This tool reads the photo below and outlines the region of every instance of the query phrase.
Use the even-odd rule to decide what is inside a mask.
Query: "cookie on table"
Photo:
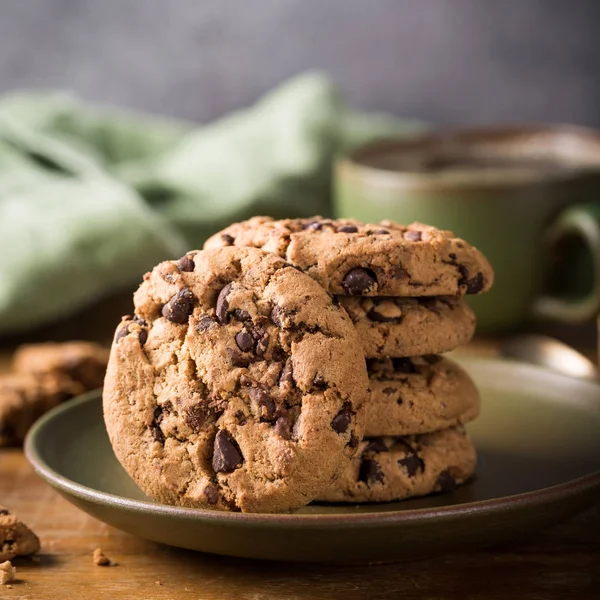
[[[15,353],[12,366],[13,371],[20,373],[46,374],[48,373],[68,376],[74,381],[80,383],[83,387],[82,391],[95,389],[102,386],[109,355],[109,350],[93,342],[76,341],[61,343],[50,343],[30,344],[21,346]]]
[[[27,556],[38,552],[40,548],[40,542],[38,537],[28,527],[6,508],[0,505],[0,562],[11,560],[18,556]]]
[[[337,300],[345,308],[357,329],[367,358],[392,357],[406,357],[447,352],[469,342],[475,332],[476,320],[474,313],[462,298],[449,296],[412,298],[408,297],[365,297],[337,296]]]
[[[26,434],[33,423],[46,412],[64,401],[84,391],[80,384],[63,375],[54,373],[38,375],[19,373],[0,374],[0,446],[12,446],[22,444]]]
[[[387,220],[377,224],[366,224],[350,219],[331,220],[322,218],[274,220],[268,217],[255,217],[246,221],[232,225],[208,239],[205,245],[206,249],[230,246],[242,246],[257,247],[278,254],[311,276],[332,294],[360,296],[427,296],[475,294],[488,291],[493,283],[493,270],[482,253],[452,233],[419,223],[404,226]]]
[[[250,512],[290,512],[308,503],[348,465],[363,434],[364,404],[368,397],[368,378],[358,336],[348,316],[315,281],[275,255],[251,248],[227,248],[214,251],[191,252],[178,261],[164,261],[147,274],[134,296],[135,315],[124,319],[116,330],[103,394],[104,416],[114,451],[127,472],[151,498],[169,504]]]
[[[388,502],[440,492],[451,491],[468,480],[475,472],[477,461],[476,450],[467,433],[461,428],[452,428],[433,433],[399,438],[384,437],[363,440],[349,468],[319,496],[318,501],[363,503],[368,502]]]
[[[480,399],[477,389],[468,374],[456,363],[446,358],[434,354],[421,357],[375,359],[367,360],[371,398],[366,407],[365,436],[398,436],[431,432],[472,421],[479,415]]]

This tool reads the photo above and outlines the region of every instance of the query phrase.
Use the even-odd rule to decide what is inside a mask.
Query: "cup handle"
[[[561,243],[569,239],[578,241],[580,246],[584,246],[591,260],[591,271],[592,281],[588,283],[589,291],[577,297],[560,296],[554,292],[547,293],[536,299],[533,306],[534,315],[539,318],[570,323],[582,322],[594,317],[600,312],[600,203],[587,203],[566,208],[551,225],[547,231],[545,241],[549,253],[555,252]],[[573,273],[577,267],[573,264],[567,267]],[[576,261],[582,258],[581,253],[577,259],[570,257]]]

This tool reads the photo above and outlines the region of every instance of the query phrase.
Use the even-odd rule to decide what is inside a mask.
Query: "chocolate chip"
[[[147,340],[148,334],[146,330],[142,328],[139,332],[138,337],[139,342],[141,346],[143,346]]]
[[[379,453],[388,451],[388,448],[385,443],[381,440],[371,440],[363,450],[363,454],[369,452]]]
[[[421,458],[415,453],[406,456],[398,461],[398,463],[401,467],[405,469],[409,477],[414,477],[418,473],[423,472],[424,468],[424,464]]]
[[[373,235],[380,235],[389,234],[389,231],[385,229],[379,229],[372,232]]]
[[[239,367],[246,367],[250,364],[250,360],[239,352],[239,351],[233,348],[227,348],[227,352],[229,360],[234,366]]]
[[[136,323],[143,326],[147,326],[147,322],[136,314],[134,314],[132,319],[134,323]]]
[[[359,443],[359,438],[353,433],[351,433],[350,439],[347,445],[352,448],[354,449],[358,447]]]
[[[253,350],[255,342],[252,336],[245,330],[242,330],[236,334],[235,339],[237,345],[239,349],[243,352],[249,352]]]
[[[180,271],[186,272],[190,272],[194,270],[195,266],[193,259],[194,254],[188,254],[181,258],[177,261],[176,265]]]
[[[369,485],[372,483],[384,481],[384,476],[377,462],[371,459],[363,459],[360,464],[359,471],[358,480],[366,483]]]
[[[350,404],[346,403],[339,413],[335,416],[331,422],[331,426],[334,431],[339,434],[345,433],[350,425],[352,416],[350,410]]]
[[[243,462],[243,458],[239,447],[233,438],[224,430],[219,430],[215,438],[212,462],[213,469],[216,473],[225,472],[232,472],[241,466]]]
[[[218,491],[216,487],[212,484],[208,484],[204,489],[204,494],[209,504],[213,505],[217,504],[219,497]]]
[[[436,481],[435,487],[436,491],[445,492],[453,491],[457,486],[457,482],[447,469],[441,472]]]
[[[257,355],[262,356],[266,351],[268,347],[269,339],[269,335],[262,327],[256,326],[251,329],[252,336],[256,342],[256,350]]]
[[[396,388],[392,387],[387,387],[382,390],[383,394],[387,395],[391,395],[394,394],[397,390]]]
[[[397,372],[409,374],[415,373],[417,372],[416,368],[414,364],[410,358],[393,358],[392,361],[394,370]]]
[[[264,355],[268,347],[269,339],[268,333],[265,332],[260,338],[257,342],[256,349],[256,354],[260,356]]]
[[[273,420],[276,412],[276,405],[274,400],[263,390],[259,388],[251,388],[248,393],[252,400],[256,402],[259,408],[260,418],[267,421]]]
[[[206,421],[207,414],[205,408],[201,406],[193,406],[187,410],[185,419],[187,424],[193,431],[198,432]]]
[[[421,241],[422,237],[422,232],[413,230],[408,230],[403,234],[403,238],[408,241],[412,242],[416,242]]]
[[[449,253],[449,258],[453,261],[457,260],[457,255],[454,253]]]
[[[327,389],[329,386],[327,382],[323,376],[318,373],[314,376],[313,383],[313,385],[318,389],[323,390]]]
[[[221,235],[221,239],[224,241],[227,246],[231,246],[234,244],[235,238],[228,234],[224,233],[222,234]]]
[[[358,228],[354,225],[343,225],[339,227],[338,227],[336,231],[336,232],[343,233],[354,233],[358,232]]]
[[[321,229],[323,225],[322,222],[316,221],[314,221],[305,226],[305,230],[317,231]]]
[[[484,287],[484,280],[482,272],[478,272],[475,276],[471,278],[468,269],[463,265],[458,265],[458,269],[461,275],[461,277],[458,282],[458,286],[466,286],[466,290],[467,294],[476,294],[480,292]]]
[[[277,327],[282,328],[284,327],[283,317],[285,316],[285,311],[279,306],[275,305],[272,309],[270,315],[271,320]]]
[[[159,425],[163,418],[163,408],[159,406],[154,411],[153,417],[153,421],[150,427],[153,438],[159,443],[164,444],[165,440],[165,437]]]
[[[0,516],[8,515],[9,513],[8,509],[0,508]]]
[[[240,384],[247,387],[252,386],[255,382],[249,377],[245,374],[240,375]]]
[[[375,290],[377,286],[377,279],[375,274],[372,270],[360,267],[351,269],[345,276],[342,282],[342,286],[348,295],[361,295]]]
[[[121,339],[129,334],[129,325],[125,325],[118,330],[117,331],[115,335],[114,341],[115,345]]]
[[[237,421],[239,425],[245,425],[247,421],[246,422],[246,417],[243,411],[242,410],[238,410],[235,414],[236,421]]]
[[[212,327],[217,325],[217,321],[213,318],[207,315],[203,315],[198,321],[196,325],[196,332],[203,333]]]
[[[187,288],[183,288],[169,300],[169,302],[163,306],[162,315],[168,320],[177,324],[186,324],[189,317],[193,311],[196,299],[192,292]]]
[[[484,287],[484,280],[482,272],[478,272],[475,276],[467,281],[467,294],[476,294],[482,291]]]
[[[218,296],[216,306],[216,315],[218,320],[221,324],[225,324],[229,322],[228,308],[229,308],[228,296],[232,288],[232,283],[229,283],[223,287]]]
[[[293,375],[293,368],[291,359],[288,358],[286,361],[280,374],[279,381],[280,384],[285,383],[283,384],[287,383],[294,384]]]
[[[251,320],[251,315],[246,311],[242,309],[235,309],[232,313],[234,317],[238,320],[242,321],[246,321]]]
[[[285,440],[289,440],[291,437],[291,425],[288,416],[283,416],[278,418],[273,428],[274,433],[278,436]]]
[[[388,317],[378,312],[376,306],[372,307],[367,314],[367,318],[373,322],[387,323],[398,322],[400,321],[402,317]]]

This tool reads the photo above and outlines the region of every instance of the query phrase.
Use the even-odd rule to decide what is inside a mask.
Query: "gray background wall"
[[[293,74],[309,68],[325,69],[338,81],[354,105],[445,123],[497,121],[563,121],[600,125],[600,2],[594,0],[33,0],[0,0],[0,92],[20,88],[71,88],[88,98],[204,121],[254,101],[265,90]]]

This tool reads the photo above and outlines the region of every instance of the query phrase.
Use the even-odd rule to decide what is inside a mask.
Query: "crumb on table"
[[[16,576],[16,569],[9,560],[4,562],[0,564],[0,585],[5,585],[15,580]]]
[[[93,561],[96,566],[110,566],[115,564],[105,555],[100,547],[99,547],[94,550],[93,555]]]

